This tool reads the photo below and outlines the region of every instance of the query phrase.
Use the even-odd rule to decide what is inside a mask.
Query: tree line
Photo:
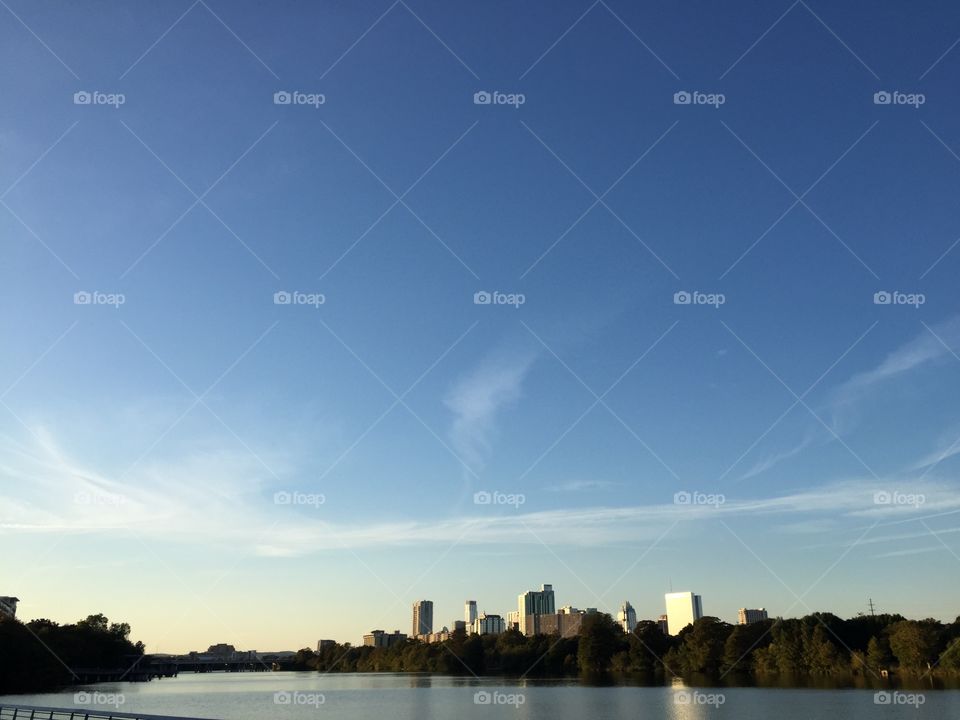
[[[496,674],[548,677],[584,674],[638,674],[654,679],[697,676],[715,679],[741,680],[764,677],[844,676],[857,675],[879,678],[889,676],[960,675],[960,617],[948,625],[932,619],[913,621],[898,615],[859,616],[845,620],[829,613],[816,613],[797,619],[772,619],[748,625],[731,625],[715,617],[703,617],[674,636],[665,635],[657,622],[641,621],[633,632],[626,635],[608,614],[586,615],[579,635],[567,638],[545,635],[527,637],[514,630],[498,635],[468,635],[460,629],[442,644],[408,640],[386,648],[334,644],[317,651],[301,649],[292,662],[291,669],[327,672],[428,672],[450,674]]]
[[[0,694],[43,692],[53,690],[70,684],[73,678],[72,670],[82,668],[119,669],[129,667],[133,658],[143,655],[144,647],[140,642],[134,643],[129,640],[131,629],[128,623],[111,623],[105,615],[97,614],[71,624],[61,625],[45,618],[24,623],[12,618],[0,617]]]

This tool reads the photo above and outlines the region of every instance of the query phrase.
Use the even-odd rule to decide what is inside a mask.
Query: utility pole
[[[875,607],[874,603],[870,597],[868,600],[868,606],[872,617],[875,617]]]

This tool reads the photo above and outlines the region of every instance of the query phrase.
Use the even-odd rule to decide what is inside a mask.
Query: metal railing
[[[0,704],[0,720],[209,720],[205,719],[187,718],[175,716],[155,715],[114,711],[106,709],[68,708],[55,708],[4,704]]]

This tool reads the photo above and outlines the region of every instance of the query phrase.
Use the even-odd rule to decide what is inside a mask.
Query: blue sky
[[[463,599],[505,615],[520,592],[552,581],[560,603],[614,609],[627,598],[645,619],[659,616],[669,586],[702,593],[705,611],[733,622],[738,606],[765,606],[774,614],[864,611],[871,596],[882,610],[953,620],[958,584],[960,317],[955,279],[960,263],[960,108],[955,89],[960,66],[960,13],[946,1],[891,7],[852,3],[592,3],[295,2],[267,9],[253,3],[7,3],[0,10],[0,231],[1,235],[0,474],[1,592],[22,598],[21,615],[67,621],[97,611],[128,620],[152,651],[186,650],[222,641],[260,650],[301,647],[323,636],[354,642],[371,627],[408,630],[411,601],[431,597],[439,626],[461,617]],[[275,92],[322,93],[322,105],[274,104]],[[481,91],[523,94],[523,105],[474,104]],[[322,295],[323,304],[275,304],[277,291]],[[521,305],[475,304],[482,291],[523,295]],[[523,504],[476,504],[475,492],[523,495]],[[122,94],[123,104],[74,104],[77,93]],[[676,104],[682,92],[722,95],[722,104]],[[721,504],[676,504],[682,492],[724,496]],[[722,304],[676,304],[677,292],[719,296]],[[874,102],[878,92],[923,96],[912,104]],[[108,303],[76,304],[78,291]]]

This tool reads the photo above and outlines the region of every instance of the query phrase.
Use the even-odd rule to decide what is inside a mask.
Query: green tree
[[[662,632],[659,623],[651,621],[640,621],[629,638],[629,666],[632,671],[647,674],[661,674],[664,670],[663,659],[668,651],[672,646],[671,640]]]
[[[935,639],[929,626],[915,621],[904,620],[895,624],[890,628],[890,647],[901,668],[908,671],[916,671],[925,667],[927,663],[931,661],[934,649]]]
[[[775,621],[766,621],[745,625],[738,625],[733,627],[724,644],[722,663],[724,673],[736,672],[741,673],[748,673],[753,665],[753,656],[755,652],[768,646],[770,642],[770,630]]]
[[[579,644],[577,657],[580,670],[586,673],[604,673],[610,670],[612,658],[617,649],[618,641],[622,636],[622,630],[607,613],[596,613],[584,616],[579,635]]]
[[[938,662],[938,666],[945,670],[952,671],[956,671],[960,670],[960,636],[951,642],[940,655]]]
[[[804,646],[804,665],[809,673],[822,675],[831,674],[840,668],[840,654],[828,635],[827,629],[819,623],[807,637]]]
[[[680,648],[681,666],[685,673],[701,673],[709,675],[718,675],[721,669],[726,638],[732,631],[732,627],[716,618],[707,616],[697,620],[689,631],[683,635],[682,644]]]
[[[888,668],[892,658],[890,652],[889,644],[886,638],[878,638],[874,636],[870,638],[867,647],[866,661],[869,667],[875,671]]]

